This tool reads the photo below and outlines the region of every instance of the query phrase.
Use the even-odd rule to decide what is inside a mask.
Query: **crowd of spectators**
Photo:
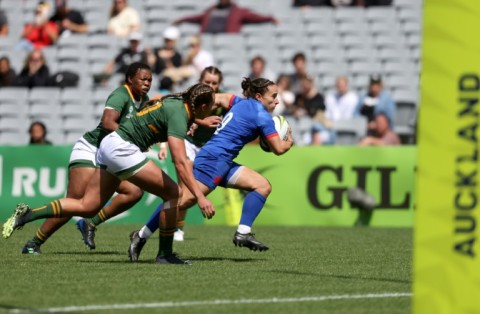
[[[383,89],[382,78],[377,75],[371,76],[367,94],[359,95],[349,89],[349,79],[345,76],[339,76],[336,80],[336,90],[324,95],[319,91],[319,82],[308,71],[308,59],[302,51],[293,55],[291,60],[294,71],[290,73],[274,73],[268,66],[268,60],[259,54],[250,59],[250,71],[245,75],[252,79],[262,77],[278,82],[279,103],[273,114],[285,115],[296,131],[294,138],[297,145],[334,145],[336,135],[333,127],[336,121],[365,117],[368,121],[367,137],[360,141],[359,145],[397,145],[401,142],[393,131],[395,110],[395,103],[389,92]],[[140,61],[149,64],[159,79],[159,92],[163,94],[174,91],[178,85],[198,76],[205,67],[215,65],[214,54],[202,47],[202,37],[200,33],[188,38],[188,49],[180,52],[176,46],[181,36],[178,25],[185,22],[199,24],[201,33],[238,33],[244,24],[267,23],[282,23],[273,16],[259,14],[249,9],[241,7],[229,0],[218,0],[218,3],[199,14],[174,20],[173,25],[163,30],[163,45],[152,47],[143,42],[141,19],[137,11],[128,4],[127,0],[113,0],[108,23],[105,27],[105,32],[111,36],[128,39],[128,45],[122,48],[105,66],[103,72],[94,74],[94,81],[98,84],[105,84],[115,74],[123,74],[131,63]],[[81,12],[68,6],[67,0],[55,0],[53,13],[48,2],[40,1],[31,21],[25,24],[19,42],[15,45],[15,49],[28,51],[23,68],[17,73],[11,66],[8,57],[0,57],[0,86],[21,86],[31,88],[38,86],[54,86],[55,82],[52,77],[42,49],[55,44],[60,37],[69,36],[75,33],[89,33],[89,26]],[[313,6],[357,6],[390,5],[390,0],[294,0],[292,6],[306,8]],[[7,16],[0,9],[0,36],[8,35],[9,29]]]

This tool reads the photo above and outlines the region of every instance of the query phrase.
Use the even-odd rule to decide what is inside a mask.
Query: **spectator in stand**
[[[329,4],[330,2],[330,0],[294,0],[293,3],[293,7],[298,7],[302,9],[307,9],[311,7],[320,6],[325,6]]]
[[[8,19],[6,13],[2,10],[0,8],[0,37],[4,36],[8,36],[9,32],[9,26]]]
[[[160,95],[158,96],[163,96],[174,93],[175,86],[174,82],[170,77],[166,76],[163,76],[159,81],[159,91],[158,91]]]
[[[335,121],[352,119],[355,115],[355,111],[358,103],[358,95],[354,92],[349,90],[348,82],[348,78],[345,76],[339,76],[336,80],[336,91],[334,92],[328,93],[325,100],[326,110],[325,114],[326,118],[333,122]]]
[[[16,76],[15,71],[12,69],[9,58],[5,56],[1,56],[3,57],[0,57],[0,87],[5,87],[12,86],[14,83]]]
[[[165,70],[162,74],[169,77],[173,79],[174,82],[180,82],[193,77],[198,77],[206,67],[213,66],[214,64],[214,59],[212,54],[208,51],[202,49],[201,44],[201,40],[199,35],[195,35],[189,38],[189,49],[186,54],[183,61],[183,65],[180,67],[171,67]]]
[[[374,132],[370,135],[364,138],[360,141],[359,145],[364,146],[376,146],[397,145],[401,145],[401,141],[399,136],[392,129],[390,125],[388,116],[381,112],[376,114],[373,122],[374,124],[373,130]]]
[[[136,62],[147,63],[148,55],[141,43],[142,38],[142,34],[137,32],[132,32],[129,36],[129,46],[121,49],[121,50],[117,56],[105,66],[103,73],[95,76],[95,82],[102,84],[106,83],[113,73],[117,73],[126,74],[128,68],[131,64]]]
[[[57,23],[59,30],[59,34],[64,37],[69,35],[73,33],[88,33],[88,26],[84,18],[80,12],[76,10],[70,8],[67,4],[67,0],[55,0],[55,8],[56,6],[55,14],[49,20]]]
[[[153,73],[160,74],[167,69],[178,67],[182,66],[182,57],[180,53],[176,50],[176,43],[180,36],[180,30],[176,27],[170,26],[165,29],[163,33],[164,42],[164,46],[155,49],[149,53],[149,64],[153,69]]]
[[[356,109],[356,115],[362,115],[366,117],[368,121],[367,134],[369,135],[374,133],[375,124],[374,123],[375,116],[381,112],[388,118],[390,127],[394,127],[393,121],[396,109],[396,105],[390,93],[384,90],[381,76],[377,74],[373,74],[370,78],[367,94],[363,95],[358,102]]]
[[[387,6],[392,4],[392,0],[357,0],[355,1],[357,5],[358,6],[364,7],[377,6]]]
[[[240,33],[243,24],[265,23],[270,22],[275,24],[279,23],[275,17],[262,15],[255,13],[246,8],[240,7],[228,0],[218,0],[217,4],[209,8],[201,14],[182,18],[175,21],[174,23],[177,24],[186,22],[190,23],[201,24],[201,33]]]
[[[294,74],[290,74],[291,87],[292,91],[296,94],[300,94],[301,90],[300,82],[303,77],[308,76],[307,67],[306,68],[307,62],[306,57],[304,53],[300,52],[298,52],[293,56],[292,60],[291,60],[295,70]]]
[[[30,51],[35,48],[38,49],[55,44],[58,38],[59,34],[58,26],[55,22],[49,21],[50,11],[50,7],[48,3],[40,1],[35,11],[34,22],[25,24],[22,33],[20,41],[15,48]]]
[[[48,67],[43,53],[40,49],[35,49],[28,53],[25,59],[24,66],[19,75],[16,77],[14,85],[16,86],[32,88],[34,87],[49,86],[50,78],[50,72]]]
[[[140,17],[138,12],[132,7],[128,6],[127,0],[113,0],[113,2],[110,13],[110,17],[107,28],[108,33],[120,38],[127,38],[131,32],[139,32],[141,29]]]
[[[47,129],[44,123],[37,121],[36,121],[31,124],[29,129],[30,139],[29,144],[32,145],[51,145],[52,143],[48,140],[46,138],[47,133]]]
[[[248,76],[249,79],[253,81],[254,80],[258,78],[265,78],[274,82],[275,74],[266,67],[266,63],[265,59],[261,56],[257,56],[253,57],[250,62],[250,72]]]
[[[278,77],[277,82],[278,94],[278,100],[279,102],[273,111],[273,115],[291,115],[294,109],[295,95],[290,88],[291,85],[289,75],[282,74]]]
[[[325,116],[325,108],[324,96],[320,93],[315,85],[315,81],[313,77],[306,75],[300,79],[301,92],[297,94],[295,102],[296,108],[294,114],[297,118],[301,118],[303,116],[307,116],[311,119],[313,123],[311,131],[312,138],[310,143],[313,145],[332,144],[334,139],[333,138],[331,127],[331,123]]]

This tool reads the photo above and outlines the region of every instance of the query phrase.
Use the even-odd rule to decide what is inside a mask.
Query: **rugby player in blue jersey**
[[[272,152],[278,155],[286,153],[293,145],[291,130],[286,141],[280,139],[274,125],[271,113],[278,103],[278,89],[275,83],[263,78],[252,80],[245,78],[242,84],[243,93],[246,98],[242,98],[229,94],[216,94],[215,100],[217,104],[230,108],[229,112],[225,115],[220,126],[216,130],[214,136],[201,148],[194,161],[194,175],[200,189],[207,195],[218,186],[238,189],[248,191],[244,201],[240,222],[233,238],[233,243],[237,246],[246,247],[252,250],[266,251],[268,246],[257,240],[251,231],[253,223],[263,207],[272,189],[271,185],[266,178],[257,172],[233,161],[245,145],[260,136],[265,137],[270,146]],[[148,237],[141,237],[142,233],[134,232],[129,249],[129,255],[132,262],[137,261],[141,251]],[[187,189],[183,196],[179,210],[185,210],[195,204],[195,199]],[[149,230],[148,234],[150,235],[156,230]]]

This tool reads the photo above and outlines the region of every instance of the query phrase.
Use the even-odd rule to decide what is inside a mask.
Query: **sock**
[[[157,256],[162,256],[171,255],[173,252],[173,236],[176,229],[174,228],[160,228],[160,233],[159,250]]]
[[[244,201],[242,209],[242,213],[240,221],[240,225],[243,225],[251,227],[256,218],[262,209],[266,201],[265,197],[256,191],[252,191],[247,194]]]
[[[35,235],[32,239],[33,242],[37,244],[41,245],[48,239],[50,235],[44,232],[41,227],[39,228],[38,228],[35,234]]]
[[[241,234],[247,234],[251,232],[251,227],[249,226],[244,225],[240,224],[237,229],[237,232]]]
[[[109,219],[110,217],[106,212],[104,208],[102,208],[98,214],[92,218],[89,218],[85,220],[92,226],[97,226],[102,223]]]
[[[159,221],[159,231],[160,235],[158,256],[165,256],[173,254],[173,241],[174,233],[176,229],[175,224],[176,226],[178,207],[178,199],[173,201],[168,201],[163,204],[163,208],[160,212],[157,218]]]
[[[33,208],[30,214],[25,219],[26,222],[28,222],[39,219],[46,218],[57,218],[62,217],[62,208],[61,204],[59,200],[55,200],[41,207],[35,208]]]
[[[160,203],[150,217],[145,226],[140,229],[139,235],[141,238],[148,239],[159,227],[159,215],[162,209],[163,203]]]
[[[176,230],[183,230],[184,226],[184,220],[177,220],[176,226]]]

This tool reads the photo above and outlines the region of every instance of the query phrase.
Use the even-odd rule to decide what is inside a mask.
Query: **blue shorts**
[[[226,187],[230,184],[236,183],[230,181],[236,181],[235,174],[242,166],[228,159],[221,159],[217,156],[213,156],[204,151],[200,150],[194,161],[193,170],[195,179],[206,185],[209,189],[214,190],[217,186]]]

